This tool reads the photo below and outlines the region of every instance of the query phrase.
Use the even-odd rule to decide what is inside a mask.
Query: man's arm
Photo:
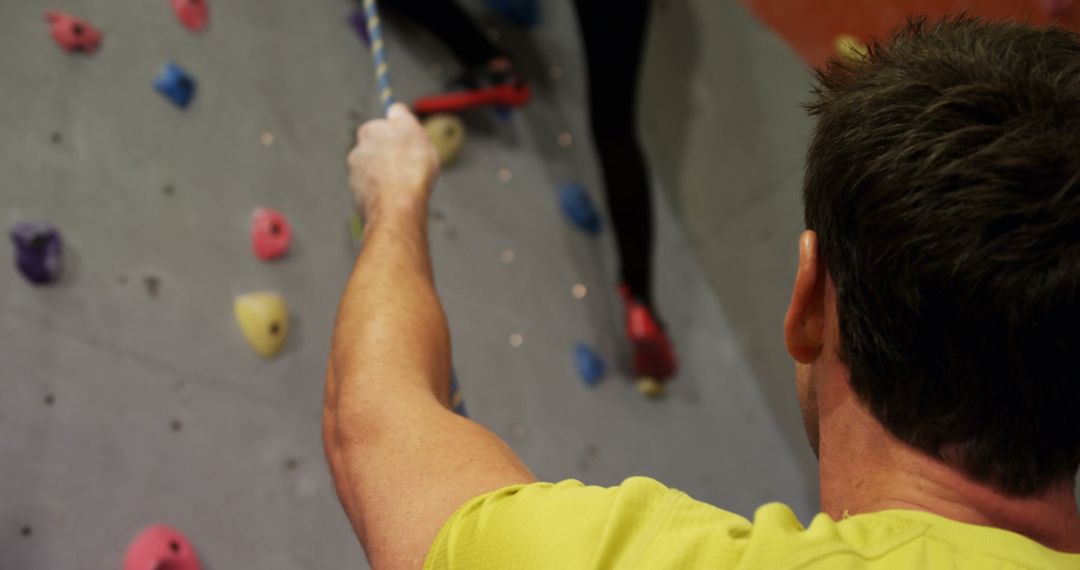
[[[372,121],[360,129],[357,146],[350,155],[351,186],[366,214],[364,245],[342,298],[335,327],[326,380],[323,426],[324,444],[339,497],[374,568],[419,568],[441,525],[469,498],[512,484],[534,482],[534,478],[507,445],[485,428],[449,411],[450,341],[447,323],[434,287],[427,237],[427,202],[437,171],[437,156],[420,125],[403,106],[394,106],[386,120]]]

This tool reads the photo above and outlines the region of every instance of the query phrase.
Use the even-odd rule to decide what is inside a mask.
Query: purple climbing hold
[[[366,16],[362,8],[358,8],[350,15],[350,22],[355,30],[362,40],[365,46],[370,48],[371,42]]]
[[[565,216],[573,223],[588,234],[594,236],[600,233],[602,225],[600,216],[586,190],[581,184],[569,183],[563,185],[559,190],[559,201],[560,207]]]
[[[59,230],[45,222],[19,222],[11,229],[10,235],[16,250],[16,265],[25,278],[31,282],[39,285],[51,283],[58,279],[61,267],[62,242]]]
[[[606,366],[600,356],[586,344],[582,343],[576,343],[574,354],[575,365],[580,376],[587,386],[591,388],[599,384],[606,372]]]

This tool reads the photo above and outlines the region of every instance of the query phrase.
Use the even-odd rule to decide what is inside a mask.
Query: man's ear
[[[799,238],[799,263],[791,302],[784,322],[784,333],[787,350],[794,360],[803,364],[811,364],[821,352],[824,342],[824,328],[825,318],[824,309],[825,271],[818,254],[818,241],[816,233],[811,230],[805,230]]]

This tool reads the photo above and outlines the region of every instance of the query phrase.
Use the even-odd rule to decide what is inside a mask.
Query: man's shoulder
[[[759,506],[751,520],[688,496],[649,477],[632,477],[612,487],[590,486],[575,480],[510,486],[475,498],[464,505],[445,524],[428,555],[426,568],[683,568],[706,567],[743,568],[830,568],[839,565],[863,568],[961,567],[1042,568],[1080,568],[1079,557],[1062,557],[1018,536],[996,529],[963,524],[926,513],[891,511],[859,515],[838,522],[820,513],[805,528],[790,507],[778,502]]]
[[[606,487],[586,485],[576,480],[510,486],[472,499],[458,510],[445,524],[428,555],[427,568],[471,567],[482,568],[510,564],[519,568],[538,567],[622,567],[635,565],[658,543],[695,541],[704,537],[702,531],[723,533],[725,528],[750,527],[745,518],[699,501],[648,477],[632,477],[615,486]]]

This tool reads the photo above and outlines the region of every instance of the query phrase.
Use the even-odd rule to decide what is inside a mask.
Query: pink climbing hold
[[[257,208],[252,215],[251,233],[252,247],[256,256],[265,261],[275,260],[285,255],[289,250],[291,243],[291,228],[285,216],[278,211],[268,208]]]
[[[102,40],[102,33],[90,23],[66,13],[57,11],[47,11],[44,16],[50,27],[50,33],[56,43],[69,52],[91,53],[97,50]]]
[[[206,26],[208,22],[208,6],[206,0],[170,0],[171,6],[177,17],[185,27],[192,31],[197,32],[202,31]]]
[[[124,570],[154,570],[158,569],[179,570],[201,570],[202,567],[196,551],[187,538],[177,530],[165,525],[155,525],[146,528],[136,537],[127,550],[124,561]]]

